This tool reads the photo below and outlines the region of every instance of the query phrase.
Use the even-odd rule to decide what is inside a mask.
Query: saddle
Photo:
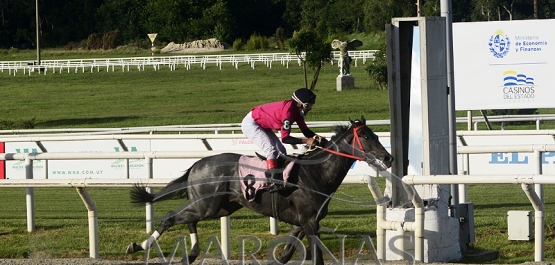
[[[248,201],[254,200],[258,191],[262,190],[266,190],[270,187],[266,173],[266,158],[256,152],[257,156],[248,156],[244,155],[239,158],[238,173],[241,184],[241,190],[243,194]],[[280,158],[278,161],[278,165],[284,169],[283,174],[283,180],[287,181],[289,177],[289,174],[294,165],[293,160]]]

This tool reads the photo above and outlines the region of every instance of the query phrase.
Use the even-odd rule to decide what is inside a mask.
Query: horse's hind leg
[[[200,249],[198,241],[197,226],[197,222],[193,222],[195,223],[189,223],[188,226],[190,235],[191,245],[191,252],[188,256],[188,258],[189,264],[193,263],[200,254]]]
[[[144,250],[148,250],[152,245],[161,235],[164,231],[168,229],[175,224],[175,218],[177,213],[170,210],[166,215],[161,223],[155,231],[151,235],[148,239],[145,240],[139,245],[134,242],[129,245],[126,251],[127,255],[138,251]]]
[[[173,211],[168,212],[158,227],[148,239],[144,240],[141,244],[137,244],[134,242],[128,246],[127,251],[128,254],[143,250],[149,249],[156,240],[161,236],[164,231],[177,224],[189,224],[189,229],[193,246],[191,250],[192,252],[190,258],[194,256],[193,260],[198,256],[200,251],[198,248],[198,238],[196,232],[196,225],[198,221],[213,217],[215,217],[222,208],[214,207],[220,205],[221,197],[209,196],[210,197],[194,200],[193,202],[189,201],[181,210]]]

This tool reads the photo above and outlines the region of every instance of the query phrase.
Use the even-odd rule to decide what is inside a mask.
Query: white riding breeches
[[[252,112],[249,112],[244,118],[241,124],[241,128],[244,135],[248,138],[253,141],[254,144],[263,150],[268,160],[269,159],[277,159],[280,152],[286,155],[286,150],[278,136],[274,132],[273,130],[269,129],[262,128],[252,117]]]

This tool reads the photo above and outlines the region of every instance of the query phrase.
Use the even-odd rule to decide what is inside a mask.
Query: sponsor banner
[[[512,153],[470,154],[469,159],[470,163],[470,174],[496,174],[500,175],[507,174],[535,174],[536,170],[536,159],[533,153],[522,153],[514,152]],[[550,144],[554,144],[554,140],[552,136],[547,135],[535,136],[525,135],[527,136],[513,136],[463,136],[468,146],[513,145],[523,145],[536,144],[541,145]],[[546,152],[542,154],[542,174],[555,174],[555,152]],[[462,163],[462,156],[458,155],[458,170],[463,170]]]
[[[102,160],[50,160],[47,167],[45,161],[37,160],[33,162],[34,179],[45,179],[45,168],[48,168],[48,178],[53,179],[82,178],[125,178],[125,169],[128,160],[130,178],[146,178],[147,174],[144,159],[106,159]],[[514,153],[470,154],[470,174],[534,174],[536,166],[535,158],[533,153]],[[181,151],[185,150],[198,151],[207,150],[201,140],[129,140],[124,142],[130,152],[157,151]],[[42,142],[49,152],[123,152],[117,141],[109,140],[97,140],[95,141],[68,141]],[[496,145],[554,144],[555,140],[549,135],[535,136],[526,135],[522,136],[501,136],[464,136],[465,141],[471,146]],[[174,179],[181,176],[198,159],[153,159],[153,178],[167,178]],[[5,178],[14,179],[25,179],[25,161],[6,161]],[[252,143],[243,142],[243,139],[229,139],[221,146],[209,140],[210,145],[215,149],[224,150],[235,150],[231,147],[239,145],[236,150],[257,150]],[[35,143],[5,143],[5,153],[36,153],[40,151]],[[355,161],[347,175],[379,175],[365,161]],[[542,155],[543,174],[555,174],[555,152],[547,152]],[[380,143],[390,152],[390,137],[380,137]],[[459,157],[458,169],[463,170],[461,155]],[[290,154],[304,152],[298,150],[288,150]],[[251,145],[249,148],[243,145]]]
[[[48,169],[48,179],[87,178],[125,178],[127,163],[129,164],[129,178],[140,179],[148,177],[144,159],[104,159],[100,160],[50,160],[47,167],[45,161],[39,160],[33,160],[33,173],[35,179],[46,179],[45,169]],[[207,149],[202,140],[196,139],[175,140],[126,140],[125,144],[130,152],[167,151],[206,151]],[[69,141],[41,142],[48,152],[124,152],[122,148],[117,141],[109,140],[96,140],[92,141]],[[183,175],[186,170],[199,159],[153,159],[153,178],[169,178],[174,179]],[[209,139],[208,144],[214,150],[234,150],[241,151],[258,149],[251,141],[244,139],[233,139]],[[34,142],[12,142],[6,144],[5,153],[37,153],[42,152]],[[6,178],[13,179],[25,179],[25,161],[17,161],[7,160],[6,165]],[[364,162],[354,162],[348,175],[378,175],[375,171]],[[293,149],[290,145],[286,145],[289,154],[305,152],[305,150]],[[389,137],[381,137],[380,142],[389,150]]]
[[[37,160],[33,162],[34,179],[44,179],[46,167],[48,171],[48,178],[53,179],[82,178],[125,178],[125,169],[128,162],[130,178],[146,178],[147,172],[144,159],[104,159],[102,160],[50,160],[47,167],[45,161]],[[536,161],[533,153],[514,153],[470,154],[470,174],[535,174]],[[124,142],[130,152],[157,151],[181,151],[185,150],[202,151],[207,150],[201,140],[129,140]],[[101,140],[95,141],[68,141],[42,142],[49,152],[123,152],[117,141]],[[463,136],[469,146],[498,145],[554,144],[555,140],[549,135],[535,136],[526,135],[522,136],[496,136]],[[153,178],[167,178],[174,179],[181,176],[198,159],[153,159]],[[14,179],[25,179],[25,161],[6,161],[5,178]],[[222,147],[212,141],[208,142],[213,148],[223,150],[232,150],[233,145],[241,145],[234,150],[256,150],[255,146],[251,143],[242,142],[244,139],[227,139]],[[5,153],[35,153],[40,152],[35,143],[5,143]],[[365,161],[355,161],[347,175],[379,175]],[[543,174],[555,174],[555,152],[547,152],[542,155]],[[380,143],[390,152],[390,137],[380,137]],[[463,171],[462,158],[459,154],[458,169]],[[290,154],[304,152],[298,150],[288,150]],[[247,147],[242,145],[252,145]]]
[[[46,178],[45,170],[48,169],[48,179],[54,179],[77,178],[123,178],[125,173],[126,160],[122,159],[105,159],[101,160],[50,160],[47,167],[44,160],[33,160],[33,173],[35,179],[42,179]],[[123,152],[122,148],[117,141],[99,140],[94,141],[69,141],[41,142],[48,152],[73,152],[77,153],[90,152]],[[25,179],[25,161],[12,161],[8,160],[6,163],[6,177],[12,179]],[[6,143],[6,153],[38,153],[42,151],[33,143],[17,142],[19,143]],[[131,178],[146,177],[146,169],[144,169],[144,161],[139,159],[129,159],[129,173]],[[143,151],[149,151],[150,146],[149,141],[125,141],[130,152]]]
[[[514,20],[512,21],[476,22],[453,23],[453,34],[454,70],[456,105],[457,110],[513,109],[526,108],[551,108],[555,106],[552,99],[555,95],[551,74],[555,71],[555,34],[547,29],[555,27],[555,20]]]

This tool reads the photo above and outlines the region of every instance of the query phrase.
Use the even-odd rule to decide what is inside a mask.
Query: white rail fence
[[[259,54],[231,54],[209,55],[186,55],[146,57],[112,58],[41,60],[40,66],[31,61],[4,61],[0,62],[0,72],[15,76],[20,71],[29,75],[33,73],[53,74],[70,73],[100,72],[101,70],[106,72],[119,70],[123,72],[133,69],[144,72],[145,68],[151,68],[156,71],[162,67],[166,67],[172,71],[177,69],[177,67],[182,67],[188,70],[195,65],[205,70],[208,65],[213,65],[217,67],[221,70],[224,65],[229,65],[237,69],[241,64],[245,64],[254,69],[256,64],[262,64],[271,69],[273,63],[278,63],[288,68],[290,63],[294,63],[300,66],[302,61],[295,55],[288,53],[261,53]],[[359,63],[366,64],[368,60],[373,60],[376,50],[359,50],[348,52],[354,62],[354,66],[357,67]],[[333,51],[331,64],[338,60],[340,56],[338,51]]]
[[[543,161],[542,154],[546,152],[555,152],[555,144],[531,144],[529,145],[480,146],[459,146],[457,149],[458,154],[463,156],[463,173],[467,172],[471,172],[469,155],[474,154],[505,153],[513,152],[530,153],[534,154],[534,165],[535,170],[529,174],[504,175],[496,174],[444,175],[422,176],[418,175],[404,176],[403,182],[410,185],[423,184],[463,184],[458,186],[460,202],[467,202],[467,193],[466,184],[521,184],[523,190],[535,211],[534,232],[534,245],[535,251],[534,258],[535,262],[544,261],[544,245],[545,214],[542,184],[555,184],[555,175],[542,175]],[[497,133],[487,133],[488,136],[503,135],[510,135],[510,131],[497,131]],[[554,131],[542,132],[543,135],[555,135]],[[534,134],[534,131],[527,132]],[[513,134],[518,133],[514,130]],[[479,134],[476,132],[471,135]]]

